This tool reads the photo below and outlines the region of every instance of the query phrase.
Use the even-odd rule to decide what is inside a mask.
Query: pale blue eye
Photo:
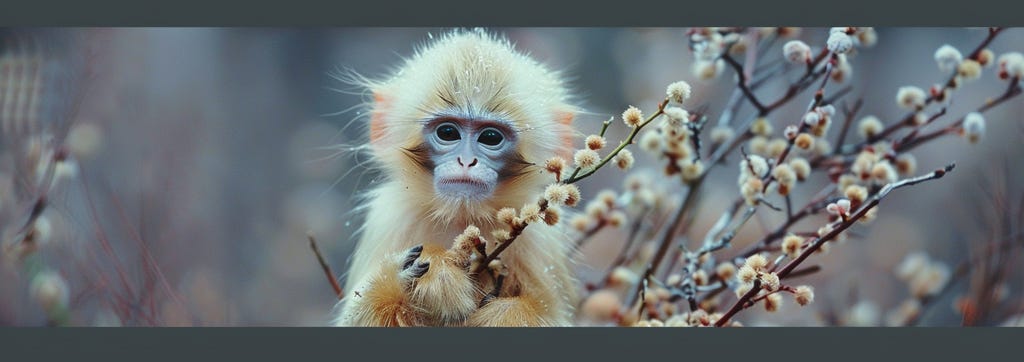
[[[499,145],[504,139],[502,134],[496,130],[492,129],[487,129],[480,134],[478,141],[484,145],[493,146]]]
[[[438,138],[444,141],[451,141],[460,140],[461,136],[458,131],[454,126],[446,124],[441,126],[436,129],[436,134]]]

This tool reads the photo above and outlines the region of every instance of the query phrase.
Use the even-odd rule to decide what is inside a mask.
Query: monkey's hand
[[[479,309],[472,314],[467,321],[466,326],[482,327],[486,326],[505,327],[524,327],[561,326],[566,323],[558,323],[557,308],[551,308],[557,304],[557,300],[543,299],[544,294],[526,293],[521,287],[516,287],[517,291],[516,295],[501,296],[504,282],[508,275],[507,267],[499,263],[495,269],[496,275],[494,282],[494,290],[483,298]]]
[[[447,250],[439,246],[431,244],[410,249],[403,262],[403,270],[400,274],[408,283],[407,291],[409,300],[419,313],[425,325],[450,326],[463,325],[470,314],[477,309],[477,304],[482,294],[469,271],[473,245],[467,242],[457,243]]]
[[[419,257],[422,247],[415,247],[399,255],[394,255],[384,260],[376,271],[363,281],[357,284],[351,293],[345,298],[342,311],[336,323],[341,326],[387,327],[424,325],[422,319],[408,298],[409,290],[413,280],[423,275],[429,269],[429,264],[417,265],[413,262]]]
[[[414,247],[392,256],[382,264],[378,272],[359,285],[346,303],[338,324],[353,326],[442,326],[463,325],[468,316],[476,309],[481,294],[469,273],[470,259],[473,246],[457,244],[447,250],[437,245],[429,244]]]
[[[502,297],[490,299],[478,310],[471,315],[466,325],[476,327],[532,327],[559,326],[553,320],[547,316],[550,312],[546,306],[547,304],[534,297],[525,295],[510,297]]]

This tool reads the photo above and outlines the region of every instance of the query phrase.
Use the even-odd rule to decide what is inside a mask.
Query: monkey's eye
[[[486,129],[479,135],[478,142],[485,144],[483,145],[494,146],[499,145],[503,140],[504,138],[502,134],[496,130],[492,129]]]
[[[436,129],[436,134],[438,138],[444,141],[451,141],[460,140],[461,136],[458,131],[453,125],[447,124],[441,126]]]

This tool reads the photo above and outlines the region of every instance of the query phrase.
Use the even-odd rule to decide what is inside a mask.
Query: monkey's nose
[[[457,157],[457,161],[460,166],[463,166],[467,168],[470,168],[478,164],[478,160],[477,158],[473,158],[473,160],[467,165],[465,165],[461,159],[461,157]]]

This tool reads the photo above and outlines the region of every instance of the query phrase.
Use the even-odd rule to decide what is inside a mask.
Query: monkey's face
[[[488,222],[498,208],[524,203],[552,179],[536,165],[555,155],[570,156],[573,133],[571,122],[577,110],[565,101],[569,96],[560,76],[515,50],[509,42],[478,32],[465,32],[443,37],[407,60],[404,65],[385,81],[367,83],[373,95],[369,117],[369,140],[375,159],[392,181],[402,183],[410,203],[426,207],[426,212],[444,224],[457,219],[479,223]]]
[[[425,144],[429,150],[431,163],[433,167],[433,181],[436,194],[441,197],[476,201],[485,200],[493,195],[502,177],[506,174],[510,163],[515,163],[517,135],[509,123],[501,121],[442,117],[426,123],[423,129]]]

